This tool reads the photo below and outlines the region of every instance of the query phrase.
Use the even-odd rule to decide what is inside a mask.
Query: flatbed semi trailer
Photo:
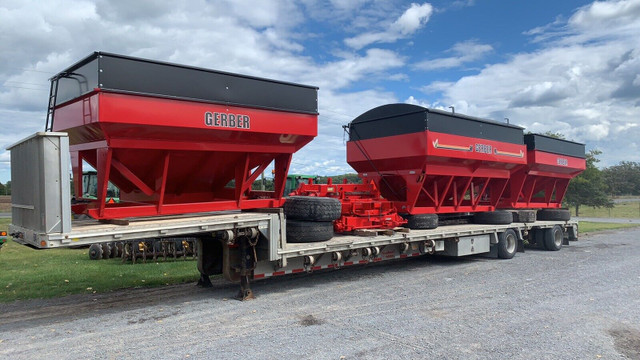
[[[125,225],[105,223],[95,220],[73,220],[69,232],[38,232],[15,225],[10,225],[10,232],[16,242],[36,248],[57,248],[97,243],[155,238],[189,236],[198,238],[198,269],[202,275],[200,284],[206,286],[210,275],[223,274],[225,279],[242,284],[239,297],[245,299],[253,296],[249,285],[251,281],[282,275],[331,269],[425,255],[463,256],[484,254],[496,256],[501,240],[509,252],[524,251],[524,242],[536,243],[551,233],[559,247],[577,239],[578,230],[576,221],[537,221],[529,223],[514,223],[507,225],[465,224],[441,226],[435,229],[415,230],[400,228],[393,230],[364,232],[359,235],[337,235],[327,241],[307,243],[288,243],[286,237],[286,220],[281,208],[246,212],[229,212],[132,219]]]

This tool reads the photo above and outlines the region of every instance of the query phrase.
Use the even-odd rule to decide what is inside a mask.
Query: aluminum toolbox
[[[33,237],[35,233],[65,233],[71,231],[69,151],[68,134],[59,132],[38,132],[8,147],[11,153],[12,211],[12,222],[10,233],[17,227],[31,230],[28,235]]]

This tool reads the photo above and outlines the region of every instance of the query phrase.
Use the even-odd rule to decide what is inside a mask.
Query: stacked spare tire
[[[286,231],[287,241],[291,243],[303,243],[325,241],[329,240],[334,236],[333,227],[333,221],[339,219],[341,215],[341,203],[338,199],[327,197],[293,196],[287,199],[284,205],[284,212],[287,219],[286,224]]]

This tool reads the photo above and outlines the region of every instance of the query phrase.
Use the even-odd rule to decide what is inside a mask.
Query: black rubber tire
[[[563,244],[564,230],[560,225],[555,225],[550,228],[544,229],[543,237],[543,241],[545,249],[551,251],[557,251],[561,249]]]
[[[111,247],[109,243],[102,243],[102,257],[103,259],[107,259],[110,257],[111,253]]]
[[[415,215],[404,215],[403,217],[408,220],[407,225],[405,225],[411,229],[434,229],[438,227],[438,214],[419,214]]]
[[[302,243],[326,241],[332,238],[334,234],[333,229],[333,223],[329,221],[322,222],[316,221],[287,220],[286,227],[287,243]]]
[[[88,255],[89,253],[89,258],[92,260],[98,260],[102,259],[103,252],[101,244],[92,244],[89,248]]]
[[[496,225],[507,224],[511,224],[513,221],[513,214],[509,211],[501,210],[497,210],[492,212],[481,212],[473,214],[473,222],[476,224],[492,224]]]
[[[342,207],[340,201],[334,198],[324,197],[292,196],[287,199],[283,207],[285,215],[288,219],[294,220],[315,221],[322,222],[327,221],[331,221],[339,219],[341,215]]]
[[[537,217],[536,216],[536,211],[534,210],[514,210],[512,211],[513,217],[513,222],[524,223],[528,223],[535,222]]]
[[[518,245],[518,239],[515,230],[511,229],[507,229],[507,230],[503,232],[498,234],[498,242],[497,246],[498,252],[498,257],[502,259],[510,259],[514,257],[517,251]]]
[[[569,221],[571,217],[570,211],[566,209],[542,209],[537,211],[537,219],[545,221]]]

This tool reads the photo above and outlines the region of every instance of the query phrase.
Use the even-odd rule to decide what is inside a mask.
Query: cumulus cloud
[[[412,3],[410,7],[398,18],[383,31],[375,32],[368,32],[360,34],[354,37],[345,39],[345,44],[357,50],[374,43],[392,43],[400,39],[410,36],[427,23],[433,11],[432,5],[428,3],[420,4]]]
[[[454,68],[459,67],[467,63],[480,59],[487,54],[494,50],[491,45],[478,43],[476,40],[468,40],[468,41],[456,43],[448,52],[453,54],[453,56],[449,57],[426,60],[419,62],[414,65],[414,68],[421,70],[433,70]]]

